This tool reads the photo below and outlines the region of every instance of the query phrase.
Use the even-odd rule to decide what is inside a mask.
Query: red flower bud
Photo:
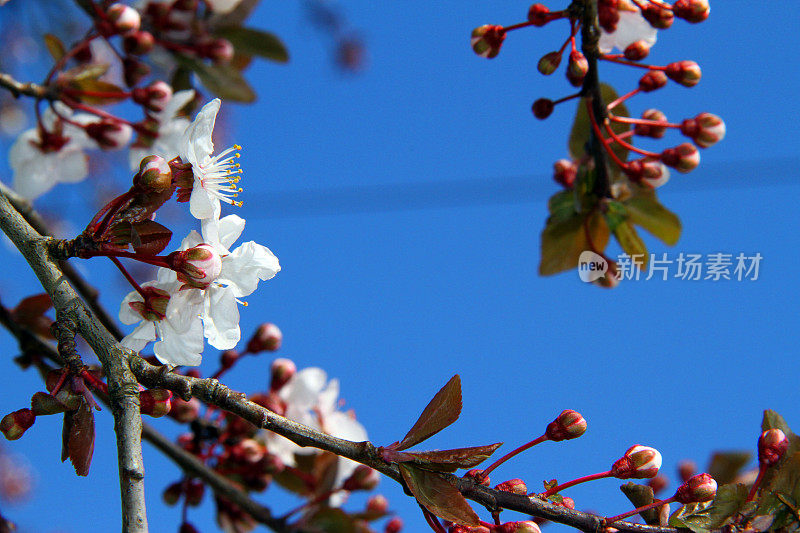
[[[203,243],[188,249],[168,255],[171,268],[176,271],[178,279],[187,286],[202,289],[209,287],[220,275],[222,268],[222,259],[218,252],[209,244]]]
[[[185,497],[187,505],[195,507],[201,504],[204,493],[205,486],[200,480],[192,480],[186,485],[185,492]]]
[[[698,84],[701,78],[702,74],[700,67],[696,62],[689,60],[680,61],[668,64],[665,71],[666,76],[678,83],[687,87],[692,87]]]
[[[495,488],[497,490],[504,491],[522,495],[527,495],[527,489],[526,485],[523,480],[516,478],[498,484]]]
[[[572,189],[577,175],[577,165],[573,161],[566,159],[562,159],[554,162],[554,173],[553,177],[555,181],[563,186],[567,189]]]
[[[247,347],[247,351],[251,353],[258,353],[262,351],[276,351],[280,348],[282,341],[282,332],[275,324],[269,323],[263,323],[258,327],[253,336],[248,342]]]
[[[134,186],[142,190],[155,193],[164,192],[172,186],[172,173],[171,168],[165,159],[156,155],[144,157],[140,163],[140,169],[133,181]]]
[[[578,87],[582,85],[587,73],[588,73],[589,65],[588,61],[584,54],[577,50],[573,50],[570,54],[566,75],[567,79],[573,86]]]
[[[377,471],[365,465],[359,465],[353,472],[344,482],[342,486],[343,489],[350,491],[362,490],[367,491],[373,490],[377,485],[379,481],[379,475]]]
[[[221,353],[220,358],[220,364],[223,369],[228,369],[234,366],[240,357],[240,355],[237,351],[233,350],[226,350]]]
[[[666,477],[660,474],[655,477],[648,480],[647,484],[653,491],[654,495],[662,491],[667,487],[669,483]]]
[[[573,439],[582,436],[587,429],[587,423],[581,414],[573,410],[565,410],[560,413],[556,419],[547,426],[546,430],[546,434],[549,440],[554,441],[559,441]]]
[[[247,438],[249,439],[244,439],[231,448],[231,455],[237,459],[252,464],[258,463],[265,456],[266,450],[264,446],[255,440]]]
[[[562,502],[561,500],[560,505],[566,508],[571,509],[575,509],[575,504],[574,500],[570,497],[562,497]]]
[[[621,479],[635,478],[639,479],[655,477],[657,475],[662,463],[662,458],[660,453],[655,448],[639,445],[635,445],[628,449],[623,456],[612,465],[612,476]]]
[[[156,418],[169,414],[171,406],[170,402],[172,397],[171,391],[162,389],[150,389],[139,392],[139,396],[141,413],[149,415]]]
[[[210,59],[217,64],[224,64],[228,63],[233,59],[234,53],[234,47],[229,40],[222,38],[218,38],[205,43],[201,48],[201,55]]]
[[[537,523],[531,520],[525,521],[509,522],[502,525],[498,532],[507,533],[541,533],[541,529]]]
[[[277,358],[271,365],[271,372],[270,391],[278,391],[296,374],[296,367],[292,360],[284,358]]]
[[[704,473],[693,476],[679,487],[675,494],[676,501],[684,504],[705,502],[714,500],[717,489],[717,482],[708,473]]]
[[[554,107],[554,103],[552,100],[545,98],[540,98],[533,103],[532,107],[532,111],[535,117],[542,120],[550,116],[553,111]]]
[[[632,181],[640,182],[648,185],[652,188],[656,188],[662,186],[668,182],[670,176],[669,172],[663,163],[650,159],[639,159],[630,161],[626,164],[625,171]]]
[[[625,58],[631,61],[640,61],[649,55],[650,46],[645,40],[640,40],[632,43],[625,48],[624,53]]]
[[[179,500],[183,493],[183,482],[175,482],[165,488],[164,492],[162,494],[162,499],[166,504],[171,506],[176,504]]]
[[[711,113],[700,113],[693,119],[686,119],[681,123],[680,130],[683,134],[689,137],[699,146],[703,148],[709,147],[725,137],[726,129],[725,125],[721,118]]]
[[[135,86],[150,73],[150,67],[145,63],[134,57],[128,56],[123,59],[123,75],[126,85],[129,87]]]
[[[649,3],[641,8],[641,12],[643,16],[653,28],[660,29],[668,29],[672,24],[674,20],[674,16],[672,11],[658,6],[654,4]]]
[[[607,3],[599,3],[598,8],[598,22],[602,29],[609,33],[613,33],[616,31],[620,18],[619,12],[616,5],[610,5]],[[616,4],[616,2],[612,3]]]
[[[472,478],[478,481],[479,479],[479,484],[483,486],[490,486],[490,478],[487,476],[483,476],[483,471],[480,469],[471,469],[463,476],[466,477]]]
[[[148,86],[144,88],[137,88],[132,91],[132,98],[135,103],[145,106],[148,109],[155,112],[163,111],[167,103],[171,100],[173,93],[172,89],[166,82],[158,80],[152,83]]]
[[[174,396],[170,402],[170,417],[180,423],[188,423],[194,421],[199,416],[200,404],[199,400],[196,398],[191,398],[188,402],[177,396]]]
[[[691,23],[698,23],[707,19],[710,13],[710,8],[708,0],[677,0],[673,5],[673,12],[675,16]]]
[[[758,452],[759,464],[767,466],[772,466],[778,463],[788,449],[789,443],[788,439],[782,430],[778,429],[770,429],[762,433],[758,442]]]
[[[390,520],[387,523],[384,530],[384,533],[399,533],[403,528],[403,521],[399,517],[395,517]]]
[[[370,497],[367,502],[366,506],[367,512],[381,515],[385,514],[388,510],[389,503],[385,496],[378,494]]]
[[[126,54],[137,55],[144,55],[148,53],[153,49],[155,42],[154,36],[150,32],[144,31],[138,31],[127,34],[123,39],[123,49]]]
[[[550,75],[557,69],[560,64],[562,57],[562,53],[558,51],[554,51],[546,54],[539,60],[537,67],[539,72],[545,75]]]
[[[678,472],[682,482],[686,482],[694,475],[697,470],[696,464],[692,461],[688,460],[681,460],[678,465]]]
[[[700,154],[696,147],[690,143],[683,143],[678,146],[673,148],[668,148],[661,153],[661,161],[666,165],[674,168],[680,172],[684,173],[688,173],[699,165],[700,159]]]
[[[491,59],[497,56],[506,37],[506,33],[503,27],[498,25],[483,25],[473,30],[471,37],[471,45],[475,53],[482,57]]]
[[[535,26],[540,27],[546,25],[550,20],[550,11],[548,7],[540,3],[534,3],[529,9],[527,19]]]
[[[85,126],[85,130],[88,136],[97,142],[100,148],[105,150],[118,149],[130,142],[133,132],[131,126],[122,122],[105,119],[99,121],[90,123]]]
[[[662,138],[666,131],[667,127],[647,124],[636,124],[634,130],[635,135],[654,138]],[[658,109],[648,109],[642,113],[641,118],[646,120],[666,123],[667,119],[666,115]]]
[[[664,72],[657,70],[650,70],[640,78],[638,86],[642,92],[650,92],[662,88],[667,82],[667,76]]]
[[[36,416],[31,409],[24,408],[8,414],[0,420],[0,433],[1,431],[7,440],[17,440],[34,424]]]
[[[116,3],[109,7],[106,13],[108,18],[111,22],[115,30],[120,33],[128,33],[136,31],[140,28],[141,20],[139,13],[133,8],[124,4]]]

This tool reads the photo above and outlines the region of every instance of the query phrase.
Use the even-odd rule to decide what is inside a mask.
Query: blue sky
[[[342,382],[342,395],[379,446],[403,436],[432,395],[455,373],[461,374],[465,406],[460,421],[428,442],[433,449],[505,442],[500,454],[539,435],[561,409],[578,409],[588,419],[588,433],[574,442],[544,444],[495,471],[493,482],[521,476],[534,491],[545,478],[562,480],[607,469],[626,448],[636,443],[656,446],[664,457],[664,472],[674,479],[675,463],[687,457],[704,467],[713,450],[755,448],[763,409],[776,409],[794,426],[800,426],[796,393],[797,269],[798,166],[795,59],[791,55],[799,15],[780,2],[760,3],[755,16],[750,1],[713,2],[710,20],[694,27],[679,21],[660,37],[650,56],[654,64],[692,58],[703,66],[703,81],[693,89],[674,86],[630,101],[632,113],[656,106],[676,121],[706,110],[724,117],[728,132],[725,141],[703,152],[701,167],[688,175],[676,175],[659,193],[663,203],[681,217],[684,234],[673,249],[645,235],[651,253],[760,253],[763,257],[758,281],[630,281],[610,292],[582,284],[574,271],[546,279],[538,276],[539,242],[548,197],[558,189],[549,176],[552,162],[564,156],[574,104],[561,105],[547,122],[534,120],[528,107],[539,96],[559,97],[571,91],[560,72],[548,79],[535,72],[539,56],[561,45],[566,24],[510,34],[499,57],[489,62],[474,55],[467,44],[471,28],[486,23],[512,24],[525,18],[527,3],[380,3],[341,2],[342,12],[368,45],[368,67],[355,77],[333,69],[326,40],[307,25],[299,3],[263,3],[251,24],[281,34],[293,58],[287,66],[256,62],[245,75],[260,93],[255,106],[223,105],[229,140],[243,145],[245,239],[268,245],[281,260],[282,272],[249,299],[241,321],[245,336],[264,320],[278,323],[285,336],[280,356],[293,358],[299,367],[320,366]],[[43,417],[23,439],[2,446],[27,457],[39,477],[32,501],[1,509],[25,531],[81,531],[89,515],[97,530],[115,530],[119,523],[118,486],[110,416],[98,415],[98,439],[90,477],[76,480],[71,467],[59,462],[60,420]],[[153,532],[176,530],[180,512],[160,503],[160,492],[179,472],[146,444],[149,515]],[[0,397],[0,413],[19,409],[41,385],[34,372],[20,373],[11,361],[15,346],[7,335],[0,336],[6,390]],[[580,508],[616,515],[629,507],[613,480],[568,489]],[[6,306],[39,289],[18,256],[4,249],[0,293]],[[269,358],[245,358],[225,382],[245,393],[266,388]],[[63,187],[42,198],[39,206],[66,212],[77,229],[88,220],[78,195],[92,192],[86,184],[73,193]],[[391,481],[380,488],[414,533],[426,527],[415,504]],[[103,290],[103,301],[114,310],[126,290],[109,265],[96,260],[82,265],[96,278],[115,279]],[[601,77],[625,93],[640,72],[605,64]],[[295,504],[274,489],[259,497],[280,512]],[[210,504],[189,515],[202,531],[213,530]],[[210,374],[217,367],[216,352],[209,348],[201,370]],[[58,517],[35,511],[58,500]],[[153,421],[168,434],[178,434],[176,423]],[[188,214],[180,214],[175,235],[189,227]],[[0,159],[4,182],[9,175],[5,159]]]

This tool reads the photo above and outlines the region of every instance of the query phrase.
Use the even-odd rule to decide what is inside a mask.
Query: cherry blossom
[[[233,200],[241,190],[236,186],[241,172],[235,159],[239,157],[238,153],[231,153],[241,148],[235,145],[212,157],[214,149],[212,138],[215,121],[222,102],[218,99],[214,99],[203,107],[194,120],[186,129],[181,140],[181,158],[186,162],[191,163],[194,177],[190,200],[190,210],[193,216],[201,220],[219,216],[220,201],[239,206],[241,202]]]
[[[21,195],[34,200],[59,183],[76,183],[86,178],[88,171],[87,157],[83,150],[97,147],[96,143],[88,137],[82,128],[62,119],[61,116],[81,125],[97,119],[87,114],[73,115],[72,110],[61,102],[56,102],[57,113],[50,107],[43,114],[41,128],[37,127],[24,131],[16,140],[9,151],[9,162],[13,172],[13,188]]]
[[[200,317],[203,309],[202,300],[190,291],[180,291],[181,284],[174,280],[170,270],[161,268],[157,280],[143,284],[141,288],[154,297],[149,299],[150,305],[145,304],[141,292],[134,291],[127,295],[121,304],[119,316],[121,322],[128,325],[140,322],[134,331],[122,339],[121,344],[126,347],[139,352],[150,342],[158,340],[153,347],[154,354],[163,364],[194,366],[199,365],[204,346],[203,337],[203,327]]]

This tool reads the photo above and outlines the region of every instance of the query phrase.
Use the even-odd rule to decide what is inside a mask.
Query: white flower
[[[140,351],[150,342],[157,340],[153,347],[156,356],[163,364],[193,366],[199,365],[204,346],[203,335],[203,328],[200,317],[203,307],[203,302],[194,291],[181,291],[179,282],[172,280],[167,269],[160,269],[157,281],[149,282],[142,285],[143,290],[159,290],[159,296],[150,299],[152,309],[146,309],[142,295],[135,290],[126,296],[121,305],[119,317],[124,324],[132,324],[142,321],[134,331],[121,340],[122,345],[136,351]]]
[[[150,155],[158,155],[169,161],[180,154],[181,141],[184,132],[191,122],[177,113],[194,98],[194,90],[184,90],[174,94],[161,112],[154,113],[153,118],[159,122],[156,139],[150,147],[132,146],[129,153],[129,163],[131,170],[138,170],[142,159]]]
[[[42,136],[42,131],[37,127],[24,131],[16,140],[9,151],[9,162],[13,172],[13,188],[23,196],[34,199],[48,191],[58,183],[74,183],[84,179],[88,172],[87,157],[83,150],[96,147],[96,143],[89,138],[83,129],[60,119],[58,114],[73,121],[83,124],[96,119],[89,114],[78,114],[73,116],[72,110],[60,102],[56,102],[58,115],[49,107],[42,116],[42,125],[46,132],[44,140]]]
[[[214,148],[212,137],[215,120],[221,104],[220,99],[214,99],[203,107],[194,120],[185,130],[181,143],[180,156],[186,162],[191,163],[194,177],[190,200],[190,210],[193,216],[201,220],[219,216],[220,201],[239,206],[241,202],[233,200],[242,190],[236,186],[242,171],[234,160],[239,157],[238,152],[232,155],[228,155],[242,147],[235,145],[212,157]]]
[[[208,281],[209,285],[203,290],[184,286],[182,292],[193,293],[199,296],[203,302],[202,318],[204,326],[204,333],[211,345],[222,350],[234,348],[242,336],[239,326],[238,298],[247,296],[254,292],[259,282],[271,279],[281,270],[277,257],[267,248],[252,241],[242,244],[233,251],[229,251],[230,246],[238,239],[244,229],[245,221],[236,215],[230,215],[220,219],[214,218],[202,220],[202,235],[193,230],[182,242],[180,250],[186,250],[204,243],[210,245],[221,258],[221,268],[218,277]],[[168,270],[163,274],[171,280],[177,279],[175,272]]]
[[[642,15],[638,8],[620,9],[619,14],[620,17],[615,31],[610,34],[601,29],[601,34],[599,42],[599,48],[602,53],[610,53],[614,47],[623,52],[630,44],[641,40],[646,42],[650,46],[655,45],[657,31]]]
[[[285,417],[333,436],[356,442],[364,441],[368,439],[366,430],[351,413],[339,411],[337,407],[339,392],[339,381],[332,378],[328,383],[326,374],[321,368],[311,367],[298,372],[277,392],[286,405]],[[296,464],[294,454],[306,455],[320,452],[312,448],[298,446],[287,439],[274,433],[265,431],[264,437],[269,452],[279,457],[284,464],[292,466]],[[337,464],[337,470],[333,487],[339,487],[353,472],[359,464],[339,456]],[[342,504],[341,494],[331,499],[332,506]]]
[[[242,0],[206,0],[207,4],[212,11],[218,14],[226,14],[230,12],[236,8],[241,1]]]

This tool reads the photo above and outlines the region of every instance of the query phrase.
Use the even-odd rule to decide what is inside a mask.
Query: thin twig
[[[57,89],[52,86],[44,86],[35,84],[30,82],[26,83],[19,82],[10,75],[6,73],[0,72],[0,87],[4,88],[9,90],[16,99],[23,95],[30,96],[39,99],[55,100],[59,97]]]

